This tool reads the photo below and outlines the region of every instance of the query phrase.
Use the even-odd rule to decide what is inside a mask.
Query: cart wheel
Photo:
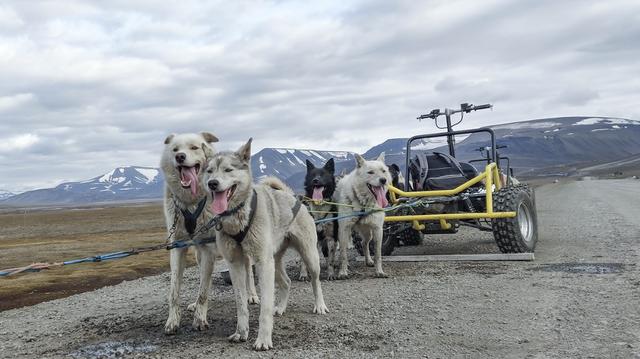
[[[408,227],[410,228],[408,228],[401,232],[401,240],[403,245],[408,246],[414,246],[422,244],[422,233],[413,229],[413,228]]]
[[[503,188],[493,194],[494,211],[500,212],[511,211],[516,211],[516,217],[512,218],[500,218],[492,220],[492,227],[495,240],[501,252],[506,253],[512,253],[533,252],[538,238],[537,221],[534,192],[527,185],[518,185]]]
[[[397,237],[389,235],[390,232],[393,231],[393,225],[384,225],[383,232],[383,239],[381,252],[382,256],[386,256],[391,255],[397,245]],[[353,242],[356,249],[361,256],[364,256],[364,251],[361,237],[359,233],[354,231],[352,234]],[[369,244],[370,254],[373,256],[375,252],[375,243],[372,239]]]

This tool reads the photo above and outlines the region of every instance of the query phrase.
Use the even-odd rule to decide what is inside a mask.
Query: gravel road
[[[105,357],[125,356],[129,357],[194,358],[227,356],[237,358],[270,357],[294,357],[321,358],[334,357],[531,358],[640,357],[640,273],[637,265],[640,251],[640,180],[608,180],[545,185],[537,190],[540,237],[534,262],[468,262],[384,263],[389,279],[375,279],[373,270],[352,262],[354,277],[346,281],[322,282],[326,301],[331,313],[326,316],[314,316],[311,289],[308,283],[294,282],[288,312],[274,321],[274,349],[264,354],[251,351],[251,345],[256,336],[258,307],[251,306],[251,329],[249,343],[229,344],[225,337],[235,329],[235,310],[231,286],[225,286],[219,275],[215,277],[209,315],[210,329],[202,333],[190,329],[191,316],[185,305],[195,297],[198,277],[193,269],[187,271],[183,299],[183,330],[176,336],[168,337],[161,333],[167,314],[166,293],[170,284],[167,274],[125,282],[119,285],[29,307],[0,313],[0,357],[12,358]],[[457,236],[432,236],[420,247],[401,247],[401,253],[484,253],[497,251],[490,233],[466,231]],[[290,276],[297,272],[292,266]]]

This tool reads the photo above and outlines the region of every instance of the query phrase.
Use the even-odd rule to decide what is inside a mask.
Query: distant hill
[[[4,200],[15,195],[15,194],[9,191],[0,189],[0,201]]]
[[[542,119],[490,126],[495,131],[498,144],[508,146],[499,153],[509,157],[516,174],[527,176],[535,176],[537,172],[548,173],[562,169],[579,168],[627,159],[640,154],[640,121],[601,117],[564,117]],[[54,188],[34,190],[15,195],[0,191],[0,204],[7,205],[63,204],[158,199],[162,198],[163,182],[162,174],[156,167],[117,167],[105,174],[85,181],[64,183]],[[275,176],[282,179],[297,192],[302,191],[306,167],[305,161],[309,160],[317,166],[324,164],[329,158],[336,158],[336,173],[347,172],[355,167],[354,153],[343,151],[329,151],[282,148],[265,148],[252,156],[252,169],[254,177]],[[372,147],[364,153],[364,158],[375,159],[384,151],[388,164],[395,163],[404,168],[407,138],[394,138]],[[480,158],[478,148],[490,144],[486,134],[474,134],[469,136],[457,138],[456,155],[462,160]],[[447,152],[446,137],[435,139],[418,141],[412,145],[412,150],[434,150]]]
[[[163,181],[162,173],[157,168],[128,166],[114,169],[105,174],[84,181],[63,183],[53,188],[33,190],[10,197],[1,202],[4,205],[69,204],[114,201],[145,200],[158,198],[162,197]]]

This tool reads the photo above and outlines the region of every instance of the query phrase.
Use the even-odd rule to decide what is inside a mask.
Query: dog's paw
[[[305,282],[309,281],[309,276],[306,274],[300,274],[299,278],[297,279],[300,281]]]
[[[386,273],[382,272],[376,272],[375,275],[376,278],[387,278],[389,277]]]
[[[179,329],[179,322],[180,322],[179,318],[169,318],[166,323],[165,325],[164,332],[166,335],[176,335]]]
[[[271,338],[261,338],[259,336],[253,346],[254,350],[261,351],[265,351],[273,348],[273,346]]]
[[[337,278],[341,280],[350,278],[349,277],[349,272],[346,270],[342,271],[339,271]]]
[[[282,316],[285,312],[286,308],[277,306],[274,309],[274,316]]]
[[[326,279],[330,281],[335,280],[336,278],[335,274],[331,273],[329,274],[327,274],[327,278]]]
[[[329,311],[325,304],[323,302],[322,304],[314,306],[313,313],[315,314],[324,315],[328,313]]]
[[[228,341],[231,342],[237,343],[242,342],[246,342],[248,337],[248,330],[246,333],[242,334],[236,332],[228,337]]]
[[[196,302],[189,304],[187,308],[188,311],[194,312],[196,308],[197,304],[197,302]]]
[[[205,318],[194,317],[194,319],[192,325],[193,329],[200,331],[203,331],[209,328],[209,324]]]
[[[366,266],[371,267],[373,267],[375,265],[373,260],[372,259],[368,259],[367,261],[366,259]]]
[[[252,295],[248,297],[248,304],[260,304],[260,300],[258,296],[256,295]]]

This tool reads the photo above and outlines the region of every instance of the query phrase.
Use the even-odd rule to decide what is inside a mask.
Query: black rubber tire
[[[501,252],[506,253],[515,253],[534,252],[538,237],[537,217],[534,191],[526,185],[519,184],[519,185],[506,187],[501,189],[493,194],[493,207],[496,212],[514,211],[518,214],[513,218],[500,218],[492,220],[492,227],[495,240]]]
[[[383,239],[381,251],[381,256],[388,256],[392,254],[394,250],[397,245],[397,240],[396,236],[391,236],[387,234],[394,229],[391,225],[384,224],[386,225],[383,229]],[[352,237],[354,246],[360,255],[364,257],[364,250],[361,237],[358,232],[353,232]],[[375,243],[372,239],[369,244],[370,253],[373,258],[375,251]]]
[[[414,246],[421,245],[422,243],[422,233],[413,229],[414,228],[408,228],[401,232],[401,240],[403,245],[406,246]]]

